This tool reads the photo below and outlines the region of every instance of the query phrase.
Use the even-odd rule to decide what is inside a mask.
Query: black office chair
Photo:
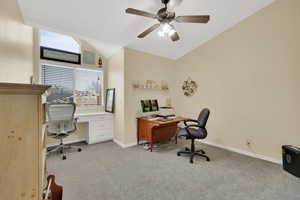
[[[194,156],[198,156],[206,158],[207,161],[210,161],[210,159],[205,153],[202,149],[198,150],[195,150],[195,139],[205,139],[207,136],[206,124],[209,117],[210,113],[209,109],[205,108],[206,109],[203,109],[199,115],[198,120],[186,120],[184,121],[185,127],[183,128],[179,128],[178,135],[179,137],[184,136],[182,137],[186,137],[187,140],[191,140],[191,149],[187,148],[186,147],[184,151],[180,151],[176,154],[179,156],[182,154],[186,154],[190,156],[190,163],[193,163],[193,160]]]

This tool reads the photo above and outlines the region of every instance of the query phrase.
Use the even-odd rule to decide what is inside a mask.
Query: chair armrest
[[[189,126],[188,122],[189,123],[194,123],[198,124],[200,123],[196,120],[190,119],[186,120],[184,120],[184,124],[185,126]]]
[[[187,132],[189,135],[190,137],[191,135],[191,134],[189,130],[189,128],[193,128],[194,127],[199,129],[200,128],[204,128],[198,125],[193,125],[195,124],[192,125],[187,125],[185,128]]]

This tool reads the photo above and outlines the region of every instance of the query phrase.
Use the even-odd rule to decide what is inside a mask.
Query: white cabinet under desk
[[[88,123],[88,130],[86,134],[86,140],[88,144],[92,144],[105,141],[112,140],[113,138],[113,116],[111,113],[101,112],[95,112],[93,113],[75,113],[75,117],[78,118],[78,123]]]

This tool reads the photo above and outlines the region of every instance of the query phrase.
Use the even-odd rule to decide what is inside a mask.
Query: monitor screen
[[[145,112],[154,112],[159,111],[159,107],[158,102],[157,100],[141,100],[142,111]]]

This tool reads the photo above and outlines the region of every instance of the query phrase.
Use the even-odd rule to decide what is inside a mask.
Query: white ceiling
[[[158,9],[162,7],[161,0],[46,0],[19,0],[20,7],[26,23],[35,27],[42,28],[75,36],[88,41],[105,56],[109,57],[121,48],[126,47],[173,59],[177,59],[236,24],[247,17],[273,2],[273,0],[183,0],[182,4],[175,9],[177,15],[211,15],[211,21],[207,24],[182,24],[176,23],[175,27],[180,35],[181,39],[179,42],[173,42],[168,38],[160,38],[155,31],[144,39],[137,39],[137,35],[158,21],[151,19],[125,14],[125,9],[130,7],[156,13]]]

